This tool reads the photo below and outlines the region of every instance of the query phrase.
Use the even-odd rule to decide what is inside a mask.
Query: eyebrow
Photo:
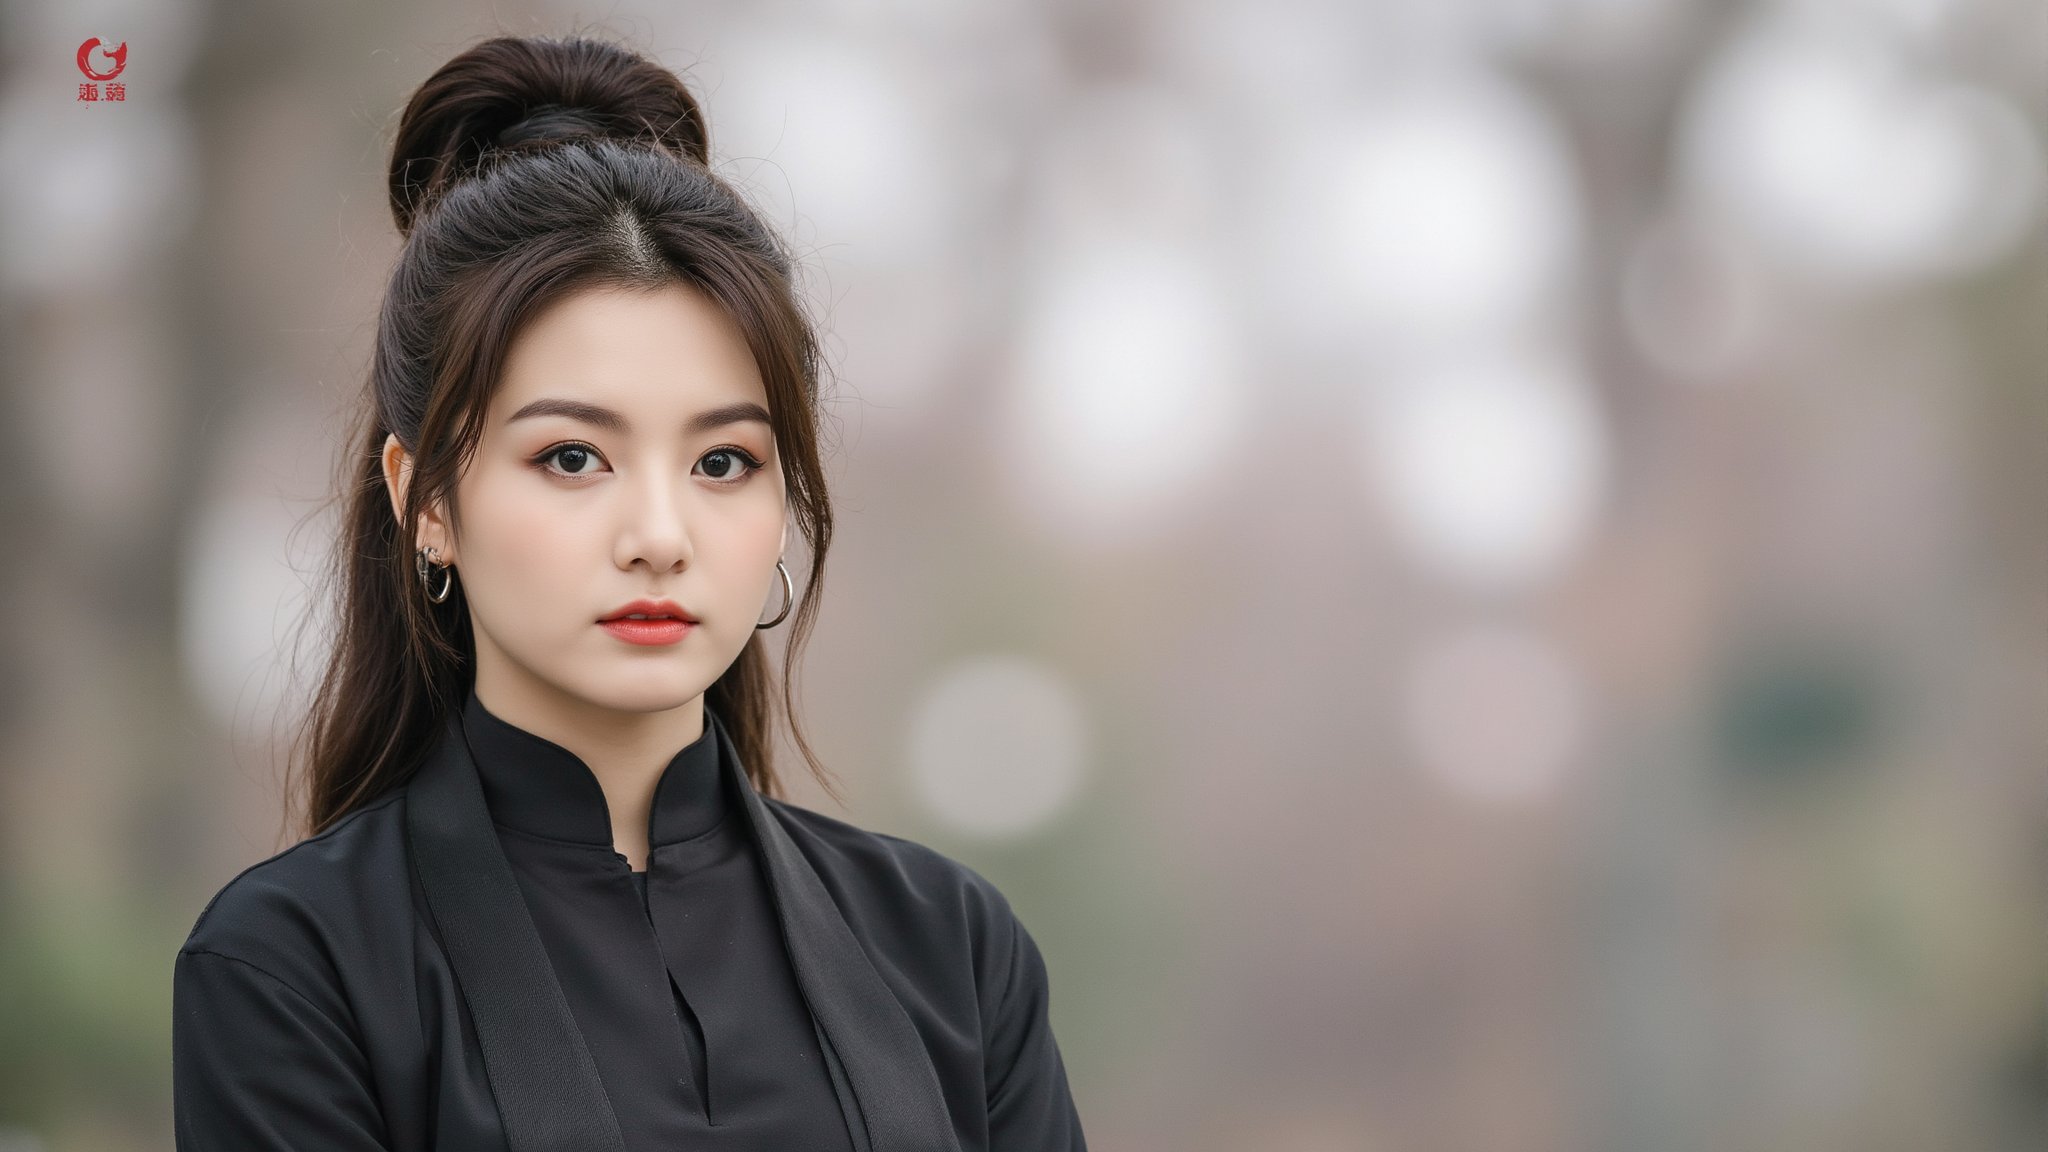
[[[541,398],[524,405],[508,418],[507,424],[524,419],[548,416],[559,416],[579,421],[616,434],[624,434],[628,429],[628,420],[617,411],[587,402],[554,398]],[[703,411],[690,418],[683,429],[688,434],[696,434],[738,423],[753,421],[772,425],[769,412],[760,405],[751,401],[739,401]]]

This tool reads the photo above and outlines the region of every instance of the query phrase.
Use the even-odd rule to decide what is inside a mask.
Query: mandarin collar
[[[535,835],[612,850],[615,843],[608,805],[597,778],[581,758],[560,745],[496,716],[483,706],[472,687],[460,715],[461,730],[477,768],[489,810],[495,822]],[[686,840],[719,826],[727,808],[715,714],[706,702],[702,735],[673,755],[656,784],[650,821],[650,848]]]

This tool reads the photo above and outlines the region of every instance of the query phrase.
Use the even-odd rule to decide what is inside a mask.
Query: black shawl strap
[[[411,855],[435,924],[476,1031],[494,1097],[512,1152],[625,1152],[625,1144],[599,1075],[569,1008],[491,820],[476,769],[454,714],[449,715],[437,747],[406,786],[406,826]]]
[[[825,1044],[825,1057],[857,1145],[866,1137],[863,1152],[961,1152],[930,1055],[904,1008],[877,973],[813,866],[749,780],[723,723],[706,707],[706,723],[716,727],[722,765],[746,810],[781,922],[795,974]],[[847,1093],[857,1102],[848,1108]]]

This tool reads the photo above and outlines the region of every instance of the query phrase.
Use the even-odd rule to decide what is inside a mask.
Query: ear
[[[383,447],[381,462],[387,490],[395,520],[404,516],[404,503],[412,475],[413,460],[394,434],[388,434]],[[436,502],[422,513],[417,530],[416,547],[435,549],[435,563],[452,564],[456,559],[453,535],[443,517],[440,502]]]

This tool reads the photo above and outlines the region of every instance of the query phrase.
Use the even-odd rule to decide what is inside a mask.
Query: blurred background
[[[822,620],[802,677],[805,733],[848,785],[848,809],[801,788],[798,800],[947,851],[1004,888],[1049,959],[1053,1017],[1092,1147],[1102,1152],[1493,1152],[2043,1149],[2048,1143],[2048,265],[2043,219],[2048,10],[2036,0],[969,0],[457,5],[5,0],[0,35],[0,416],[14,461],[0,507],[0,1151],[170,1149],[169,998],[173,954],[208,898],[239,870],[283,848],[281,754],[323,649],[316,579],[335,531],[328,486],[366,370],[379,292],[398,247],[382,184],[395,117],[417,82],[487,34],[590,32],[624,40],[681,70],[707,104],[716,159],[796,244],[831,352],[830,457],[840,527]],[[119,99],[75,60],[88,37],[128,46]]]

